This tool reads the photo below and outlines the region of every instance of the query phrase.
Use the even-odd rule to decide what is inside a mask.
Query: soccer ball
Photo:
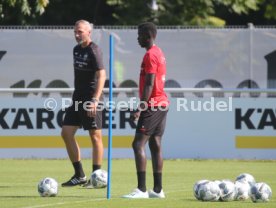
[[[219,185],[220,191],[221,189],[221,193],[220,200],[223,201],[233,201],[235,197],[236,193],[235,188],[235,186],[233,182],[229,180],[222,180],[222,181]]]
[[[199,194],[199,186],[204,183],[208,182],[208,180],[204,179],[202,180],[200,180],[195,183],[193,187],[193,192],[196,199],[201,200]]]
[[[40,196],[45,197],[53,197],[57,195],[58,191],[58,184],[56,180],[52,178],[47,177],[47,178],[42,179],[38,184],[38,194],[39,192]]]
[[[107,172],[105,170],[99,169],[97,170],[93,172],[92,171],[91,178],[91,182],[94,188],[103,188],[107,186]]]
[[[260,183],[256,183],[251,187],[250,194],[251,200],[254,202],[268,202],[272,196],[272,191],[270,187],[270,186],[263,182],[258,182]]]
[[[221,182],[222,181],[218,180],[213,181],[218,185],[221,183]]]
[[[251,188],[249,184],[250,183],[237,181],[235,183],[235,189],[236,191],[235,200],[241,201],[239,200],[245,200],[249,198],[250,188]]]
[[[256,183],[254,182],[256,182],[254,178],[251,174],[245,173],[240,174],[238,177],[237,175],[236,181],[245,182],[249,183],[250,186],[254,184]]]
[[[198,192],[198,196],[199,200],[206,201],[218,201],[218,200],[220,197],[220,189],[218,185],[215,182],[211,181],[207,181],[200,184],[199,183]]]

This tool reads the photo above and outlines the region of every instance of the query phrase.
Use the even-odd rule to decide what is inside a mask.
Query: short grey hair
[[[78,20],[75,24],[75,26],[79,24],[83,24],[88,28],[91,33],[93,29],[93,24],[91,23],[86,20]]]

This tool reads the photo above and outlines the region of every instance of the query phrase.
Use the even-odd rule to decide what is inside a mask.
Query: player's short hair
[[[138,25],[138,30],[142,31],[149,35],[151,37],[155,39],[157,34],[157,29],[155,24],[151,22],[146,22],[144,23],[140,23],[142,24]]]
[[[77,22],[76,20],[75,26],[79,24],[83,24],[87,27],[90,32],[92,32],[93,28],[93,24],[85,20],[78,20]]]

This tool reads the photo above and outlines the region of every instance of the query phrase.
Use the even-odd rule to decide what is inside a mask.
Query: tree
[[[3,25],[7,24],[20,25],[32,24],[36,22],[37,17],[45,12],[45,9],[49,3],[49,0],[34,0],[36,1],[30,0],[1,0],[0,3],[0,23]]]
[[[136,25],[145,21],[152,21],[160,25],[209,26],[244,25],[250,22],[256,24],[269,25],[276,24],[276,0],[78,0],[8,0],[0,0],[0,25],[73,25],[76,20],[81,19],[85,19],[98,25]]]
[[[152,11],[151,6],[151,1],[147,0],[118,0],[107,0],[107,4],[113,7],[114,8],[114,12],[112,14],[113,18],[116,20],[116,24],[121,25],[136,25],[141,22],[146,21],[153,21],[155,17],[154,15],[154,11]]]
[[[148,20],[149,21],[154,21],[160,25],[178,25],[217,26],[222,26],[226,24],[225,20],[223,18],[216,15],[216,8],[223,7],[225,12],[234,13],[238,15],[247,14],[251,11],[255,11],[258,10],[260,5],[266,1],[264,0],[191,0],[149,0],[145,1],[125,0],[107,0],[107,3],[115,7],[115,11],[113,17],[117,20],[117,24],[136,24],[142,21]],[[276,16],[272,11],[267,17]],[[272,0],[271,5],[276,3]],[[272,10],[270,6],[270,10]]]
[[[264,1],[265,3],[265,17],[268,19],[272,19],[276,20],[276,1],[274,0],[268,0]]]
[[[237,13],[230,10],[225,6],[223,5],[216,5],[215,10],[218,17],[222,18],[226,21],[227,25],[245,25],[249,23],[253,23],[255,25],[275,25],[276,23],[276,4],[275,0],[260,0],[258,4],[258,8],[252,9],[245,12],[241,12]]]
[[[46,9],[45,13],[37,18],[37,22],[41,25],[73,25],[77,20],[81,19],[85,19],[90,22],[96,25],[112,25],[115,23],[115,19],[112,16],[113,11],[113,7],[106,4],[105,1],[101,0],[52,0],[49,5]]]

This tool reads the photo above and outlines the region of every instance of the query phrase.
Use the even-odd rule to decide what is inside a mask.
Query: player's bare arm
[[[148,101],[152,93],[153,87],[154,86],[155,74],[149,73],[148,72],[145,76],[145,86],[142,94],[140,106],[139,105],[138,111],[134,112],[132,116],[134,120],[137,120],[139,118],[140,114],[139,108],[140,109],[145,109],[144,103]]]
[[[104,86],[104,85],[106,78],[106,73],[104,69],[100,70],[99,69],[96,73],[97,80],[97,84],[96,88],[95,93],[91,99],[92,102],[90,103],[89,107],[90,111],[88,111],[88,116],[91,117],[95,117],[96,113],[96,111],[100,97],[102,93]]]

